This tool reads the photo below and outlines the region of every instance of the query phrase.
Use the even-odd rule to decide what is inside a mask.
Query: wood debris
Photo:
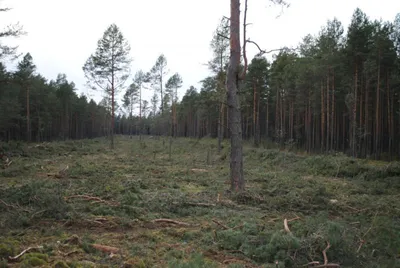
[[[186,226],[190,226],[191,225],[187,223],[174,220],[161,218],[162,219],[156,219],[151,222],[160,223],[170,223],[178,225]]]
[[[120,204],[119,202],[111,201],[104,200],[98,197],[86,195],[74,195],[66,197],[65,196],[65,200],[74,199],[83,199],[88,201],[92,201],[91,203],[93,204],[98,203],[102,203],[106,204],[110,206],[119,206]]]
[[[7,258],[11,261],[16,260],[22,256],[26,253],[32,250],[42,249],[44,247],[42,246],[39,246],[35,247],[30,247],[24,250],[19,254],[15,256],[14,257],[10,256]]]
[[[324,260],[324,264],[320,264],[318,261],[314,261],[307,264],[308,267],[317,268],[329,268],[340,267],[340,265],[338,264],[332,263],[328,263],[328,259],[326,253],[327,251],[330,247],[331,246],[329,242],[327,240],[327,246],[322,252]]]
[[[103,252],[110,253],[114,253],[114,254],[120,251],[120,249],[115,247],[108,246],[99,244],[92,244],[91,246],[96,249]]]

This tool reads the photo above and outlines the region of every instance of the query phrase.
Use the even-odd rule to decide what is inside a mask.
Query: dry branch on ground
[[[39,246],[35,247],[30,247],[24,250],[19,254],[13,257],[11,256],[8,257],[9,260],[12,261],[16,260],[22,256],[26,253],[32,250],[42,249],[44,247],[42,246]]]
[[[92,201],[91,203],[93,204],[98,203],[102,203],[106,204],[110,206],[119,206],[120,204],[119,202],[111,201],[104,200],[98,197],[86,195],[71,195],[73,196],[69,196],[65,197],[65,200],[74,199],[83,199],[88,201]]]
[[[186,226],[190,226],[191,225],[187,223],[174,220],[161,218],[162,219],[156,219],[151,222],[158,223],[170,223],[178,225]]]

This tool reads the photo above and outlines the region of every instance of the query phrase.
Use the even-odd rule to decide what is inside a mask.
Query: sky
[[[86,82],[82,67],[89,56],[96,51],[97,42],[110,24],[116,23],[131,46],[132,74],[139,70],[149,71],[161,53],[167,57],[169,76],[177,72],[183,77],[183,85],[178,94],[180,99],[191,85],[200,88],[200,81],[210,74],[206,64],[212,57],[210,42],[214,32],[222,16],[229,17],[230,1],[222,0],[83,0],[0,0],[0,7],[9,7],[13,10],[1,14],[0,21],[1,26],[19,22],[27,33],[27,35],[16,39],[2,40],[4,44],[18,44],[20,53],[30,53],[39,73],[48,79],[56,79],[58,73],[66,73],[68,81],[73,81],[76,85],[78,96],[82,93],[98,102],[104,93],[90,90],[85,86]],[[354,10],[358,7],[373,20],[393,21],[400,8],[400,0],[287,0],[290,5],[289,9],[275,6],[268,0],[248,0],[248,25],[247,36],[265,50],[276,49],[283,47],[296,47],[307,34],[316,35],[327,22],[335,17],[347,28]],[[248,60],[258,51],[253,45],[248,44]],[[153,92],[149,90],[143,92],[143,97],[149,101]],[[121,100],[124,92],[118,94],[117,100]],[[9,68],[13,68],[13,63],[8,63]],[[128,80],[127,85],[133,80]]]

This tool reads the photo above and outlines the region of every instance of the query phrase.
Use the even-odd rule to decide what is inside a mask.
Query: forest
[[[340,21],[333,19],[328,21],[318,34],[309,34],[303,38],[296,49],[284,48],[274,55],[272,63],[263,56],[257,56],[249,62],[247,78],[240,84],[241,120],[243,139],[253,141],[254,145],[267,144],[318,153],[341,152],[356,157],[389,160],[398,159],[400,151],[400,64],[400,15],[392,22],[372,21],[358,8],[354,13],[349,27],[345,30]],[[229,138],[225,83],[229,57],[228,20],[223,17],[209,43],[215,55],[209,61],[210,76],[201,79],[202,88],[189,87],[181,101],[177,99],[177,91],[182,87],[182,77],[177,73],[166,77],[167,58],[161,54],[150,71],[138,70],[128,84],[124,99],[114,100],[116,117],[111,126],[111,97],[109,93],[99,104],[79,94],[74,82],[68,80],[66,74],[59,74],[56,80],[48,80],[36,71],[34,61],[29,53],[22,57],[15,72],[8,72],[3,64],[0,71],[1,80],[0,103],[0,134],[2,140],[44,141],[89,138],[109,135],[111,129],[118,134],[170,135],[188,137],[210,137]],[[142,99],[138,93],[143,90],[155,91],[151,100]],[[20,33],[7,32],[10,35]]]
[[[316,33],[305,36],[295,48],[285,47],[266,51],[246,35],[248,1],[231,0],[231,17],[221,16],[220,22],[210,34],[209,47],[213,54],[206,62],[210,75],[200,78],[200,87],[182,88],[184,79],[178,72],[169,74],[166,54],[154,55],[154,65],[148,70],[132,68],[131,46],[117,24],[110,24],[98,40],[96,49],[81,65],[88,87],[102,94],[103,99],[96,103],[63,72],[53,81],[40,74],[31,53],[20,54],[17,46],[7,46],[5,40],[28,34],[20,24],[13,24],[0,31],[0,267],[42,267],[71,268],[86,267],[257,268],[400,267],[400,13],[391,21],[372,20],[359,7],[354,11],[348,28],[334,17]],[[248,60],[245,47],[254,46],[260,51]],[[274,4],[289,7],[284,0],[269,0]],[[15,70],[7,67],[10,61],[17,63]],[[0,14],[11,10],[0,7]],[[187,90],[180,100],[180,90]]]

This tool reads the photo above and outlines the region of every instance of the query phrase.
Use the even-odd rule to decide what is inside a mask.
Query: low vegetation
[[[0,267],[26,267],[39,266],[64,267],[371,267],[400,267],[400,164],[355,159],[340,155],[309,155],[271,148],[255,148],[250,145],[244,146],[246,192],[239,194],[229,192],[229,142],[224,140],[222,152],[218,154],[215,140],[174,138],[170,149],[169,138],[157,137],[129,138],[118,135],[114,152],[109,150],[109,142],[105,139],[84,140],[35,144],[15,143],[2,144],[1,150],[8,153],[4,156],[0,172]]]

